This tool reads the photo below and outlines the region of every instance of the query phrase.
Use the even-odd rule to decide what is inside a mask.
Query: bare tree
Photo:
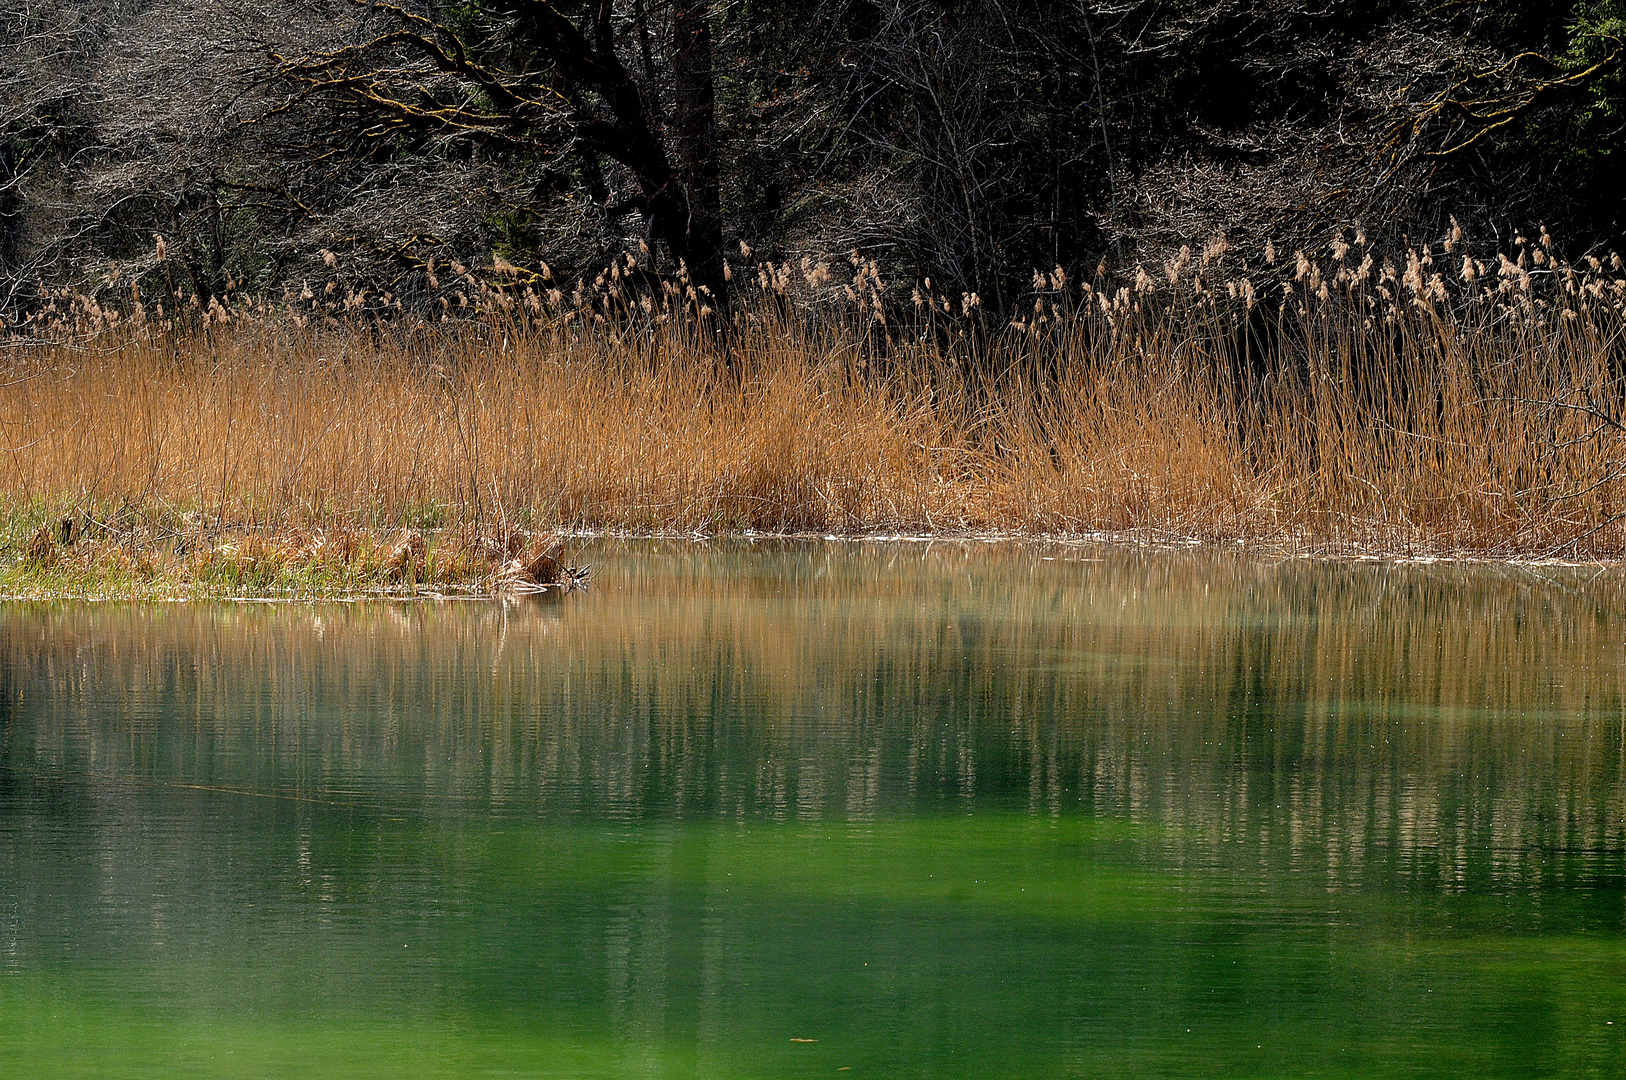
[[[276,53],[280,74],[308,97],[341,102],[354,126],[332,132],[335,142],[431,147],[501,157],[537,174],[577,172],[583,185],[600,193],[605,213],[615,218],[641,214],[650,232],[720,301],[725,296],[712,97],[709,16],[704,0],[690,0],[673,8],[674,151],[663,127],[655,88],[640,83],[621,56],[634,47],[611,0],[601,0],[583,13],[584,31],[551,4],[532,0],[496,0],[465,12],[470,24],[454,27],[429,5],[418,11],[397,4],[352,0],[353,15],[339,36],[350,39],[307,51]],[[612,204],[598,165],[607,158],[629,174],[633,190]],[[652,64],[652,51],[639,49]]]
[[[83,101],[87,72],[104,44],[109,13],[94,4],[79,4],[66,0],[5,0],[0,5],[0,315],[13,310],[38,288],[64,276],[63,254],[82,227],[72,220],[67,172],[86,142],[90,121]]]

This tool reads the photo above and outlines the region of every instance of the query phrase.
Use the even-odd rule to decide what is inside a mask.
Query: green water
[[[519,601],[300,605],[0,606],[0,1077],[1263,1077],[1626,1076],[1626,575],[1585,570],[1307,563],[1204,552],[906,544],[625,545],[598,543],[592,591]]]

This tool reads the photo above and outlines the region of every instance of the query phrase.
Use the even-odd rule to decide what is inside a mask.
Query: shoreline
[[[375,567],[343,581],[295,567],[254,586],[251,567],[239,567],[239,576],[229,582],[220,574],[201,578],[189,573],[184,563],[173,563],[145,575],[111,564],[30,566],[15,557],[0,565],[0,603],[217,603],[273,604],[435,601],[494,602],[534,595],[559,595],[595,585],[593,579],[505,585],[493,572],[436,580],[388,580]],[[1218,540],[1141,532],[1030,533],[982,531],[836,533],[743,531],[723,533],[577,529],[546,532],[571,558],[585,545],[617,542],[705,546],[712,545],[799,544],[932,546],[945,545],[1064,549],[1231,556],[1276,562],[1305,561],[1358,565],[1488,567],[1608,571],[1626,569],[1626,560],[1579,560],[1529,554],[1494,555],[1467,551],[1405,551],[1348,544],[1312,543],[1290,539]],[[431,534],[427,539],[431,552],[443,551],[454,539]],[[237,554],[238,544],[221,544],[204,550],[211,556]],[[114,553],[104,543],[96,551],[104,560]],[[114,549],[127,561],[134,558],[129,549]],[[388,548],[387,536],[376,544],[378,551]]]

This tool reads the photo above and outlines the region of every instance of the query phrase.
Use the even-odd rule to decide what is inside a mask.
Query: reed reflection
[[[1338,889],[1374,871],[1444,889],[1514,886],[1535,874],[1606,873],[1596,858],[1553,864],[1552,851],[1617,856],[1624,846],[1623,585],[1570,570],[1268,561],[1212,553],[1054,547],[792,544],[739,547],[604,543],[588,555],[600,568],[593,592],[512,603],[7,608],[1,628],[6,763],[135,784],[190,783],[436,814],[584,815],[599,819],[865,820],[925,810],[1013,809],[1157,823],[1175,858],[1213,861],[1259,852]]]

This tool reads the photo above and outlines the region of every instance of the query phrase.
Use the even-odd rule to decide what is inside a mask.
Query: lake
[[[1626,1075],[1626,573],[1582,568],[1392,564],[1257,558],[1239,551],[985,544],[594,542],[591,590],[500,601],[0,606],[0,1077],[1505,1077]]]

